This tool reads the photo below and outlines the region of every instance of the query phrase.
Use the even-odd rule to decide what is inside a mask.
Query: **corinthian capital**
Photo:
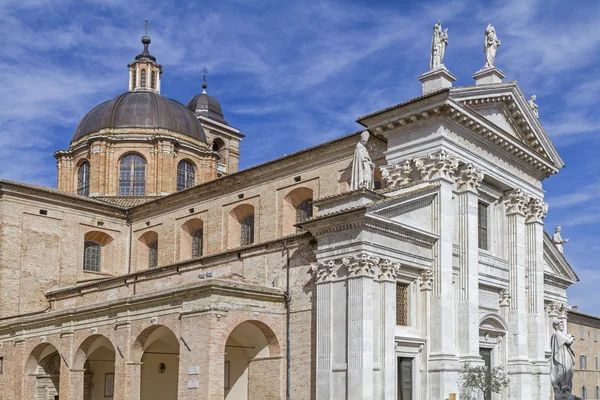
[[[515,189],[505,193],[505,200],[506,214],[509,215],[516,214],[520,214],[525,215],[526,211],[526,207],[528,199],[523,193],[520,189]]]
[[[544,219],[547,213],[548,209],[548,204],[542,200],[538,198],[534,198],[532,197],[527,204],[527,222],[536,222],[543,223],[543,219]]]
[[[509,290],[507,289],[500,289],[499,292],[499,303],[500,307],[506,307],[510,306],[511,299],[512,297]]]
[[[312,264],[311,271],[315,277],[316,283],[328,281],[332,279],[337,278],[337,274],[335,271],[335,265],[336,267],[335,261],[331,260],[326,262],[320,261],[316,264]]]
[[[427,156],[414,159],[415,166],[420,173],[423,180],[432,180],[443,179],[453,181],[459,162],[454,156],[450,155],[443,150],[436,153],[428,154]]]
[[[484,175],[481,171],[471,164],[467,164],[459,170],[457,178],[456,177],[457,189],[459,191],[471,191],[476,192],[480,185],[483,179]]]
[[[429,269],[425,269],[427,270],[422,270],[420,273],[420,287],[421,291],[430,291],[432,290],[434,275],[433,270]]]
[[[401,264],[394,262],[390,260],[381,260],[379,263],[379,273],[378,278],[381,280],[395,280]]]
[[[361,253],[350,258],[343,258],[342,261],[343,265],[347,266],[348,270],[348,275],[351,276],[365,275],[374,276],[377,267],[380,261],[380,259],[376,257],[373,257],[365,253]]]
[[[412,164],[410,160],[406,160],[406,161],[384,166],[380,168],[382,173],[382,177],[388,188],[397,188],[408,184],[412,181],[409,176],[412,170]]]

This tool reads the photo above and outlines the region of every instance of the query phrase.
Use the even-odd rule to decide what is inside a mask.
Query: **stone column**
[[[420,321],[419,325],[420,329],[421,337],[427,338],[430,337],[430,321],[431,298],[433,286],[433,270],[422,270],[420,274],[421,308],[419,313]],[[429,350],[425,346],[421,359],[421,363],[420,367],[422,371],[428,371],[428,366]],[[421,386],[426,394],[427,393],[428,383],[428,373],[421,373]]]
[[[320,262],[311,269],[315,275],[317,298],[316,309],[317,307],[316,327],[317,331],[316,338],[317,367],[316,378],[317,382],[316,393],[316,399],[328,399],[332,398],[331,376],[332,370],[332,364],[331,343],[332,337],[331,314],[331,278],[337,277],[334,269],[336,264],[333,260],[328,262]]]
[[[482,359],[479,354],[479,267],[478,263],[479,257],[478,226],[478,189],[483,178],[483,173],[476,169],[471,163],[460,169],[457,179],[458,222],[459,244],[460,251],[459,255],[458,300],[458,352],[461,363],[481,363]]]
[[[343,264],[347,266],[348,272],[347,284],[348,292],[348,350],[348,384],[347,399],[352,400],[368,400],[373,399],[373,315],[374,311],[373,302],[373,281],[376,268],[380,260],[364,253],[353,257],[343,259]]]
[[[381,332],[378,349],[381,372],[381,383],[376,389],[377,396],[374,398],[384,400],[394,400],[396,396],[395,390],[396,386],[396,364],[395,341],[396,313],[396,276],[399,268],[399,264],[395,264],[388,260],[384,260],[379,262],[379,290],[380,296],[379,311],[378,309],[380,326],[375,327],[376,332]]]
[[[531,364],[528,357],[527,335],[528,337],[527,322],[526,273],[525,268],[525,212],[527,199],[519,188],[506,193],[505,200],[507,219],[507,244],[509,268],[509,285],[512,298],[509,308],[509,331],[507,336],[508,342],[508,361],[507,372],[510,378],[509,391],[509,398],[522,399],[532,398]]]
[[[435,153],[415,160],[415,167],[421,172],[421,179],[439,183],[439,193],[432,204],[433,222],[433,231],[440,237],[434,248],[433,283],[433,291],[431,301],[431,328],[429,346],[429,371],[430,377],[427,398],[436,399],[446,399],[449,395],[458,393],[458,379],[459,365],[455,347],[456,342],[453,285],[453,258],[454,216],[453,191],[454,177],[458,164],[457,159],[443,151]]]
[[[128,400],[140,400],[141,392],[141,374],[142,362],[128,362],[127,364],[129,371],[129,380],[128,384],[129,388],[129,396]]]
[[[533,398],[545,399],[550,397],[550,381],[548,365],[545,355],[546,331],[546,323],[544,311],[544,275],[543,252],[543,219],[547,212],[547,204],[540,199],[532,198],[527,204],[526,235],[526,254],[528,278],[527,316],[528,336],[528,350],[529,358],[532,364],[533,376]]]

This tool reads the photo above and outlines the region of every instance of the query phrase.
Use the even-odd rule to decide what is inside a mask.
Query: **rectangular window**
[[[401,326],[408,326],[408,297],[409,285],[403,283],[397,282],[396,287],[396,325]]]
[[[595,389],[595,399],[600,399],[600,387],[598,386],[596,386]]]
[[[584,327],[580,327],[580,339],[582,339],[582,341],[585,337],[584,332]]]
[[[478,240],[479,248],[484,250],[488,250],[488,205],[483,203],[479,203],[478,208]]]
[[[482,356],[487,373],[491,374],[492,368],[491,362],[492,354],[492,349],[488,348],[480,348],[479,351],[481,356]],[[487,399],[491,399],[492,393],[491,388],[487,388],[486,397]]]
[[[599,359],[597,355],[595,358],[595,370],[599,370]]]
[[[598,334],[597,329],[594,333],[594,342],[597,342],[598,340]]]
[[[580,355],[580,370],[585,370],[586,368],[586,359],[585,355]]]
[[[4,357],[0,357],[0,374],[3,374],[4,368]]]
[[[398,357],[397,380],[397,389],[398,387],[397,398],[400,400],[409,399],[413,399],[413,358]]]

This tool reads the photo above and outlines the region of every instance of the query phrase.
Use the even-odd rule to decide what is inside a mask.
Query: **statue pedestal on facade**
[[[423,94],[426,94],[438,90],[447,88],[452,87],[452,83],[456,80],[456,77],[452,74],[445,68],[441,68],[427,72],[417,78],[423,83],[422,90]]]
[[[499,69],[495,67],[485,67],[472,75],[476,82],[476,85],[493,84],[502,83],[503,78],[505,78],[505,74]]]

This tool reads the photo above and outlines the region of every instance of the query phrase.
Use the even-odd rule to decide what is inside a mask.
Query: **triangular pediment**
[[[562,168],[564,164],[550,140],[548,135],[540,123],[535,111],[526,99],[516,82],[509,82],[501,84],[485,85],[480,85],[452,88],[450,98],[465,108],[483,117],[507,134],[532,149],[541,156],[550,161],[558,168]]]

